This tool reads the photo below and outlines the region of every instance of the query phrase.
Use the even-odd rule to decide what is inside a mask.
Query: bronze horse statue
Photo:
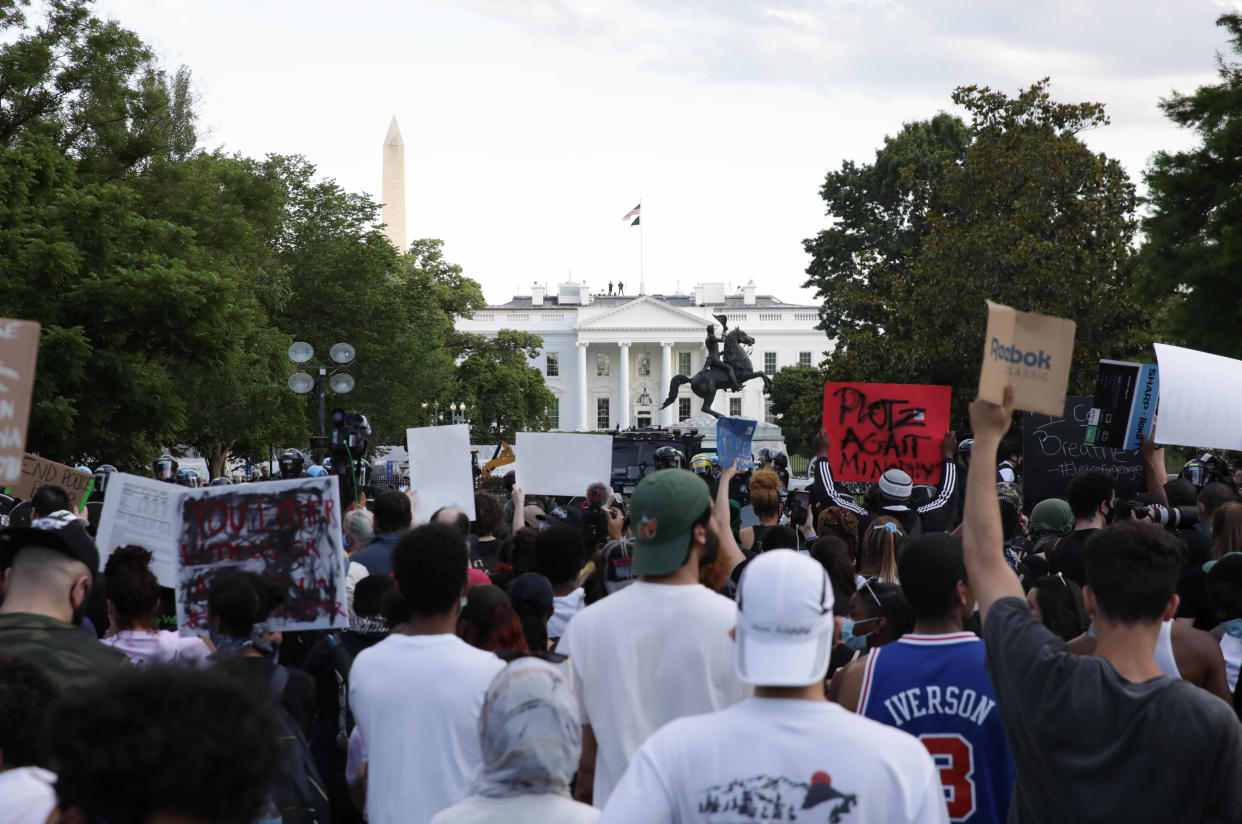
[[[727,370],[718,365],[710,364],[693,376],[677,375],[671,380],[669,394],[661,409],[669,407],[676,400],[679,387],[689,382],[692,392],[702,400],[702,411],[717,418],[722,416],[710,406],[718,390],[740,391],[745,383],[758,377],[763,380],[765,394],[771,393],[772,380],[765,372],[754,370],[747,352],[742,346],[752,346],[756,341],[740,329],[732,329],[723,337],[724,349],[720,359],[732,367],[737,382],[732,382]]]

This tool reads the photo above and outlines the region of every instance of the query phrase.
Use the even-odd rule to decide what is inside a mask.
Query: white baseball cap
[[[735,667],[738,677],[745,683],[763,686],[804,686],[823,679],[828,667],[834,626],[832,585],[823,566],[807,555],[786,548],[761,553],[748,563],[742,574],[737,593],[737,621],[735,651]]]

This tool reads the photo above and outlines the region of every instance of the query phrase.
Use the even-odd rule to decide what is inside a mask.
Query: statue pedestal
[[[700,412],[686,420],[670,425],[669,429],[681,433],[694,429],[703,437],[702,448],[705,452],[714,452],[716,448],[716,423],[717,419],[705,413]],[[752,453],[756,455],[764,448],[788,454],[780,427],[769,422],[759,422],[756,426],[756,430],[752,439]],[[694,456],[686,455],[687,459]]]

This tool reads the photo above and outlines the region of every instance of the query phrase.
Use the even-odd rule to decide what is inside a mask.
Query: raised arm
[[[836,490],[830,467],[830,461],[827,455],[828,443],[827,434],[821,429],[814,442],[817,447],[816,474],[812,491],[813,503],[822,506],[830,506],[834,505],[845,509],[857,515],[866,516],[868,512],[849,496],[843,495]],[[815,496],[816,491],[821,494]],[[819,496],[819,500],[813,499]]]
[[[516,484],[512,487],[511,498],[514,507],[511,527],[513,534],[525,527],[525,516],[524,512],[525,502],[525,498],[524,491]]]
[[[981,619],[986,622],[988,610],[997,599],[1008,597],[1024,598],[1024,593],[1017,577],[1004,558],[1003,550],[1004,538],[995,482],[998,450],[1003,436],[1010,426],[1013,409],[1013,387],[1005,389],[1003,407],[988,401],[976,400],[970,405],[970,416],[975,440],[971,471],[968,475],[962,533],[964,559],[972,591],[978,602]]]
[[[943,531],[950,525],[945,515],[952,512],[945,512],[954,500],[957,492],[958,476],[957,466],[954,459],[957,442],[956,432],[950,429],[942,440],[941,446],[943,462],[937,497],[927,504],[918,508],[919,514],[929,521],[929,517],[945,523],[938,523],[936,531]]]
[[[714,527],[719,543],[719,553],[728,560],[728,568],[730,572],[745,560],[745,555],[738,546],[733,536],[730,523],[731,515],[729,500],[729,482],[737,473],[737,462],[736,458],[731,466],[723,467],[719,481],[713,514]]]
[[[1155,498],[1164,506],[1168,506],[1168,499],[1164,487],[1168,480],[1168,476],[1164,458],[1164,447],[1155,443],[1155,426],[1153,425],[1148,438],[1144,439],[1140,446],[1140,454],[1144,463],[1146,482],[1148,494]]]

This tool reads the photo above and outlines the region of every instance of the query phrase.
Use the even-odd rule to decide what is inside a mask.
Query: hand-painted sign
[[[897,467],[907,472],[915,483],[938,483],[942,462],[940,443],[948,430],[951,389],[946,386],[856,383],[826,383],[824,392],[823,427],[830,441],[829,465],[836,481],[877,481],[886,469]]]

